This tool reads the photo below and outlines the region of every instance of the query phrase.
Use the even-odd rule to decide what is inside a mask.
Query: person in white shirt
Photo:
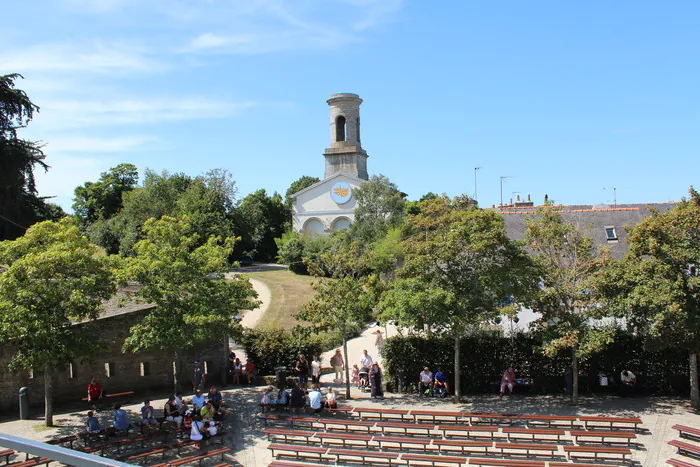
[[[213,420],[211,421],[210,421],[206,429],[209,434],[209,436],[214,436],[217,434],[218,430],[216,426],[216,424]]]
[[[326,405],[327,407],[332,409],[337,408],[337,404],[336,395],[332,387],[329,387],[328,392],[326,395]]]
[[[636,377],[631,371],[627,370],[623,370],[620,375],[620,380],[622,384],[621,386],[622,394],[625,396],[633,396],[635,391]]]
[[[433,380],[433,373],[426,366],[419,376],[419,391],[420,395],[429,395],[431,391]]]
[[[361,359],[360,364],[361,362],[361,367],[369,368],[373,365],[373,361],[372,357],[368,354],[367,350],[364,350]]]
[[[201,418],[197,417],[192,421],[190,439],[194,441],[201,441],[204,437],[205,425]]]
[[[314,385],[312,391],[308,395],[309,402],[309,406],[313,409],[315,413],[320,413],[322,408],[322,395],[319,390],[318,385]]]
[[[194,406],[195,410],[195,411],[199,411],[205,404],[205,396],[203,395],[201,390],[197,390],[196,395],[192,397],[192,405]]]
[[[321,364],[320,360],[318,356],[314,356],[312,361],[311,364],[311,374],[312,384],[319,384],[319,382],[321,374]]]

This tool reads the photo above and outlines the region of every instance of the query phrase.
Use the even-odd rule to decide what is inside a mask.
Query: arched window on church
[[[336,141],[338,142],[345,141],[346,135],[346,119],[343,115],[336,117]]]

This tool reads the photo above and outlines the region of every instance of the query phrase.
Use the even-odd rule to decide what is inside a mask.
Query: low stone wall
[[[53,378],[54,403],[77,402],[87,395],[87,386],[92,377],[96,377],[107,393],[135,391],[137,399],[140,393],[171,388],[173,384],[173,354],[161,352],[121,353],[121,346],[128,334],[130,328],[143,317],[144,311],[135,311],[130,313],[113,316],[99,320],[91,325],[95,326],[95,338],[103,344],[104,350],[91,361],[75,361],[66,370],[55,370]],[[34,372],[33,378],[29,372],[10,372],[8,365],[15,352],[11,345],[0,346],[0,410],[5,413],[18,413],[19,389],[24,386],[28,387],[31,407],[43,406],[44,388],[43,372]],[[198,359],[206,363],[208,381],[218,383],[220,379],[221,364],[225,364],[226,349],[222,340],[188,351],[178,352],[180,364],[179,377],[183,391],[188,392],[192,390],[194,360]]]

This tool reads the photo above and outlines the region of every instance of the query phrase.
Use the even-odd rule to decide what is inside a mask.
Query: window
[[[74,379],[77,377],[77,373],[74,365],[71,361],[71,363],[69,363],[68,371],[69,375],[68,374],[69,379]]]
[[[140,376],[143,377],[148,376],[150,373],[150,363],[148,362],[140,362],[139,366],[140,372]]]
[[[336,117],[336,142],[346,141],[346,119],[343,115]]]
[[[112,362],[108,362],[104,364],[105,376],[107,378],[113,377],[115,375],[114,370],[114,363]]]
[[[607,226],[606,225],[605,230],[607,241],[617,241],[618,239],[615,228],[614,226]]]
[[[356,120],[356,130],[357,142],[360,143],[360,121],[359,116]]]

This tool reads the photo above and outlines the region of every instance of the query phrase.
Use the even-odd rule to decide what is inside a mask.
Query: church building
[[[331,143],[324,153],[325,163],[324,179],[292,195],[293,201],[293,228],[298,232],[313,234],[321,234],[348,228],[353,220],[356,203],[354,192],[363,180],[368,180],[367,163],[368,156],[361,145],[359,108],[362,102],[358,95],[349,93],[333,94],[327,101],[330,107],[330,125]]]

